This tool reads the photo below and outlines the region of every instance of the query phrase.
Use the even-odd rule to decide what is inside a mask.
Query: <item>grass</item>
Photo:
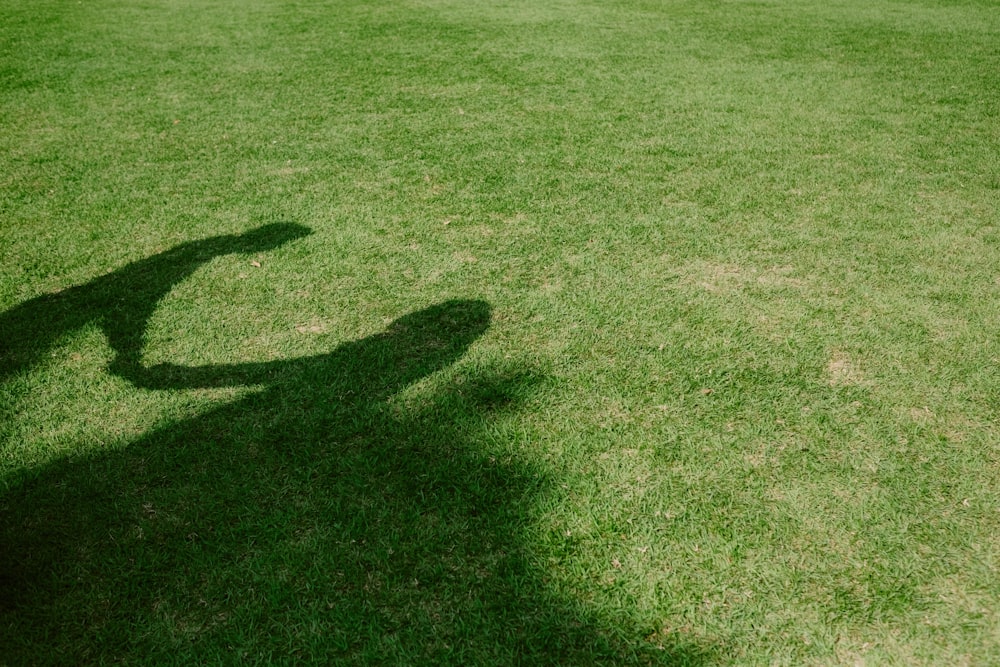
[[[134,663],[539,664],[988,664],[1000,661],[1000,421],[1000,243],[1000,12],[995,1],[716,1],[529,2],[177,1],[13,2],[0,7],[0,664]]]

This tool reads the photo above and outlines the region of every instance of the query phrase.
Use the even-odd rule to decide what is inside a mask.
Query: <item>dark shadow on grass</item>
[[[0,586],[0,655],[11,664],[285,662],[368,664],[702,664],[710,653],[692,644],[655,648],[579,603],[550,593],[523,536],[533,508],[549,487],[545,474],[509,455],[487,435],[534,385],[536,377],[524,369],[472,369],[443,389],[432,382],[401,396],[403,390],[456,362],[491,323],[489,304],[468,300],[446,302],[403,316],[380,334],[340,346],[328,354],[276,362],[190,368],[140,365],[141,339],[117,329],[116,372],[142,387],[164,390],[262,384],[259,391],[188,420],[163,426],[120,450],[60,461],[39,471],[0,497]],[[130,321],[145,322],[152,308],[136,308]],[[167,290],[147,290],[156,299]]]
[[[0,315],[0,382],[35,365],[67,334],[89,324],[96,324],[106,336],[115,354],[113,369],[123,372],[137,366],[147,323],[159,302],[176,285],[210,260],[227,254],[264,252],[311,233],[308,227],[292,223],[273,223],[236,235],[223,235],[181,244],[169,250],[136,262],[82,285],[43,295],[14,307]]]

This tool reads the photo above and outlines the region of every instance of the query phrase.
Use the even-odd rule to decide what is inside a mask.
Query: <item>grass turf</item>
[[[979,664],[1000,661],[998,438],[1000,287],[1000,13],[995,2],[726,1],[512,2],[19,2],[0,8],[0,448],[0,662],[14,665],[101,662],[336,662],[346,664]]]

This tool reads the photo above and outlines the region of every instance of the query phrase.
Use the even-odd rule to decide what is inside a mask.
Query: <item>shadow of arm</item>
[[[199,388],[218,388],[267,384],[273,384],[287,369],[289,362],[285,361],[239,364],[224,364],[201,366],[184,366],[172,364],[161,364],[145,367],[128,364],[125,368],[112,365],[111,372],[140,388],[155,390],[175,390]]]

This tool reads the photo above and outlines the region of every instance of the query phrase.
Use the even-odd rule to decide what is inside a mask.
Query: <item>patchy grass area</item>
[[[83,3],[11,0],[0,13],[0,664],[162,663],[515,664],[990,664],[1000,660],[1000,8],[995,1],[772,1],[634,0],[595,2],[97,0]]]

